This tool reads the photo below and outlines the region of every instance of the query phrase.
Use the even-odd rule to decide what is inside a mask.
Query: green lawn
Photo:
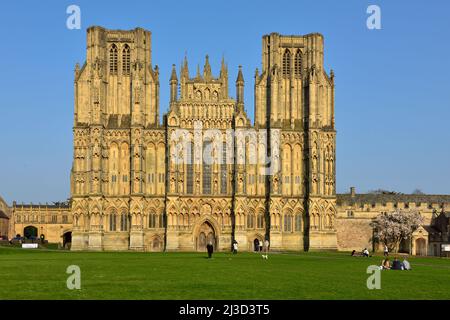
[[[347,253],[299,253],[271,254],[268,260],[263,260],[259,254],[249,253],[240,253],[235,256],[228,253],[216,253],[211,260],[205,258],[205,254],[197,253],[188,253],[76,252],[7,248],[0,248],[0,300],[5,299],[450,299],[450,260],[437,258],[410,258],[413,271],[381,271],[381,290],[368,290],[366,286],[367,276],[366,271],[367,265],[380,264],[381,257],[363,258],[350,257]],[[68,290],[66,286],[66,268],[70,265],[78,265],[81,269],[81,290]]]

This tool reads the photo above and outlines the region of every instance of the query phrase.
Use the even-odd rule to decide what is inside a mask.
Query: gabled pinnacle
[[[173,82],[177,82],[178,81],[175,67],[175,64],[173,64],[172,67],[172,71],[170,79],[170,82],[175,81]]]
[[[197,65],[197,71],[196,78],[199,79],[201,78],[200,71],[200,67],[201,66]]]
[[[227,65],[226,67],[224,56],[222,57],[221,66],[221,75],[224,74],[228,73],[227,72]]]
[[[184,61],[182,65],[181,77],[184,77],[188,79],[189,77],[188,62],[187,58],[187,54],[185,53]]]
[[[242,67],[243,66],[239,65],[239,69],[237,78],[236,83],[242,83],[243,85],[244,81],[243,75],[242,72]]]
[[[210,56],[206,55],[204,69],[203,74],[204,78],[210,78],[211,76],[211,67],[209,63],[209,57]]]

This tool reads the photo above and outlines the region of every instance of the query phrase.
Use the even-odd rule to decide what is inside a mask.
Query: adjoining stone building
[[[19,235],[22,237],[29,238],[33,237],[40,238],[42,234],[45,240],[51,243],[60,243],[63,245],[71,243],[72,222],[72,216],[69,204],[59,204],[55,205],[43,204],[18,204],[13,201],[11,220],[11,224],[12,234],[10,234],[10,238]]]
[[[4,238],[8,239],[10,231],[10,209],[7,204],[1,196],[0,198],[0,241]]]
[[[424,225],[414,232],[412,238],[403,241],[400,246],[399,251],[404,252],[410,252],[415,255],[430,255],[439,256],[441,253],[440,245],[444,243],[450,243],[450,223],[448,219],[450,208],[450,195],[393,194],[357,194],[355,188],[351,188],[350,193],[337,195],[337,217],[336,221],[337,239],[337,243],[339,250],[360,250],[365,247],[374,249],[378,249],[372,241],[373,233],[370,223],[377,215],[398,210],[414,210],[419,212],[424,219]]]

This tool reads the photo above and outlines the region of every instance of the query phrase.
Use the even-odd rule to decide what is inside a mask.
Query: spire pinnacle
[[[181,68],[180,77],[184,78],[189,79],[189,71],[188,67],[187,52],[185,52],[184,60],[181,65]]]
[[[199,78],[197,79],[201,78],[200,71],[200,67],[198,63],[197,67],[197,71],[196,78]]]
[[[173,64],[172,67],[172,71],[170,79],[171,83],[173,81],[177,82],[178,81],[177,76],[176,70],[175,68],[175,64]]]
[[[239,69],[237,78],[236,83],[240,83],[238,82],[244,83],[244,80],[242,72],[242,67],[243,66],[239,65]]]
[[[205,79],[211,77],[211,67],[209,63],[209,57],[210,56],[206,55],[205,60],[205,62],[203,74]]]
[[[221,67],[221,76],[227,74],[227,67],[225,61],[224,56],[222,56]]]

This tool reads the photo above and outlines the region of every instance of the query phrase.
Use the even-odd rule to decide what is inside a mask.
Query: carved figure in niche
[[[273,179],[273,189],[274,193],[278,193],[278,189],[279,183],[278,178],[276,175]]]

